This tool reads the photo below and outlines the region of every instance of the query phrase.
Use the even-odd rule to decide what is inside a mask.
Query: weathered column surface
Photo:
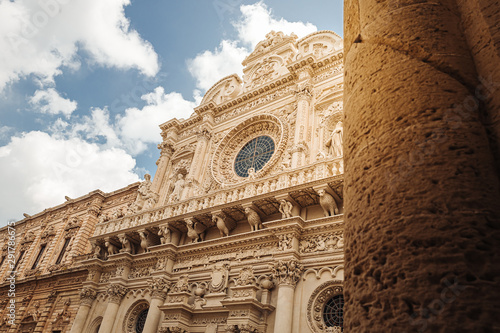
[[[70,333],[78,333],[83,332],[84,325],[88,316],[89,311],[91,308],[93,302],[97,295],[97,291],[92,288],[84,287],[80,293],[81,303],[74,320]]]
[[[278,288],[278,296],[276,308],[275,323],[273,332],[288,333],[292,332],[293,313],[294,303],[294,293],[296,285],[300,278],[303,270],[303,267],[294,259],[288,260],[280,261],[273,267],[273,280],[277,282]]]
[[[466,38],[463,32],[471,21],[464,21],[460,13],[463,3],[484,2],[480,0],[463,0],[459,9],[455,0],[431,1],[409,1],[345,0],[345,78],[344,87],[345,133],[344,137],[346,246],[345,319],[345,332],[492,332],[499,329],[500,303],[498,284],[500,274],[499,257],[500,200],[498,182],[491,144],[484,115],[491,111],[478,94],[485,92]],[[496,3],[489,10],[499,9]]]
[[[107,292],[109,297],[108,302],[99,331],[98,333],[111,333],[115,322],[117,312],[118,312],[122,298],[127,293],[127,289],[121,285],[115,284],[109,287]]]
[[[158,331],[158,326],[161,316],[161,310],[158,308],[163,305],[166,298],[166,293],[170,287],[170,283],[163,277],[153,278],[149,282],[149,286],[152,292],[152,298],[149,309],[144,328],[142,333],[154,333]]]

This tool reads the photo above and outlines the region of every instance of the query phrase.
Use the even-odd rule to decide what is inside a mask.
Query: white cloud
[[[309,22],[289,22],[283,18],[277,19],[273,16],[272,12],[264,3],[260,2],[252,5],[242,5],[240,9],[242,16],[241,20],[233,23],[238,32],[238,36],[243,43],[251,45],[252,49],[261,41],[265,39],[266,34],[273,30],[277,32],[281,31],[288,35],[294,33],[299,37],[303,37],[313,32],[317,31],[317,27]]]
[[[185,100],[182,95],[176,92],[172,92],[165,94],[164,87],[158,87],[153,92],[143,95],[141,98],[148,104],[141,109],[135,108],[130,108],[126,110],[124,116],[118,117],[117,122],[118,131],[128,151],[135,155],[140,153],[145,150],[148,143],[158,143],[162,141],[160,133],[159,125],[175,117],[176,119],[187,118],[193,113],[193,109],[197,103]]]
[[[302,37],[313,32],[317,31],[317,27],[310,23],[296,22],[289,22],[283,18],[277,19],[273,16],[272,12],[264,3],[260,2],[252,5],[242,5],[240,8],[241,16],[239,21],[233,22],[233,26],[237,29],[239,39],[234,41],[227,40],[223,40],[218,47],[213,51],[207,50],[199,54],[193,59],[187,61],[188,69],[192,76],[196,79],[197,87],[202,90],[207,90],[220,79],[228,75],[235,73],[241,76],[243,68],[241,64],[259,42],[265,39],[267,34],[272,30],[277,31],[282,31],[286,34],[295,33],[298,37]]]
[[[0,148],[0,199],[2,203],[2,209],[0,213],[0,219],[3,223],[9,219],[22,219],[21,213],[34,214],[44,209],[64,202],[64,196],[77,197],[99,188],[105,192],[112,191],[139,180],[138,176],[132,171],[135,166],[135,160],[123,150],[114,148],[104,149],[95,144],[89,143],[77,138],[65,139],[59,139],[39,131],[33,131],[14,138],[6,145]]]
[[[151,76],[156,74],[159,68],[157,55],[149,42],[143,40],[135,30],[130,29],[129,22],[124,13],[124,7],[130,4],[130,0],[39,0],[10,1],[0,0],[0,37],[0,71],[0,91],[9,83],[32,74],[43,83],[53,82],[54,77],[62,73],[62,68],[66,67],[74,69],[79,67],[77,52],[79,48],[87,52],[91,61],[99,65],[125,69],[136,68],[144,74]]]
[[[54,114],[58,114],[60,113],[64,115],[68,118],[71,114],[77,107],[77,102],[61,97],[57,91],[53,88],[49,88],[45,90],[37,90],[34,94],[29,101],[36,111],[43,113]]]
[[[115,147],[123,149],[128,153],[135,156],[145,151],[151,143],[157,144],[162,141],[159,125],[173,118],[181,119],[190,117],[198,103],[186,100],[177,92],[164,93],[164,87],[156,87],[154,91],[140,96],[147,104],[142,108],[128,108],[123,115],[118,115],[112,120],[107,108],[91,108],[91,115],[72,119],[71,124],[59,118],[53,123],[49,130],[54,138],[68,140],[74,138],[98,143],[100,147],[107,148]]]
[[[188,69],[192,76],[196,78],[197,83],[197,87],[204,90],[208,90],[212,85],[225,76],[235,73],[239,74],[241,76],[243,68],[241,64],[245,57],[249,55],[249,51],[245,48],[237,46],[237,42],[233,41],[223,40],[220,44],[220,46],[213,51],[214,52],[207,50],[199,54],[193,59],[187,61]]]

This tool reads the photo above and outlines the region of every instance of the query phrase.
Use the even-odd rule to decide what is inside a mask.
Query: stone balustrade
[[[277,174],[256,180],[250,180],[244,183],[221,189],[205,195],[196,196],[147,210],[143,210],[137,213],[97,224],[93,238],[131,231],[152,223],[172,219],[179,219],[220,209],[229,204],[242,203],[248,198],[254,200],[258,197],[278,194],[282,190],[290,191],[313,186],[320,182],[324,183],[337,178],[341,179],[343,172],[343,161],[342,157],[323,159],[313,164],[291,170],[287,169]]]

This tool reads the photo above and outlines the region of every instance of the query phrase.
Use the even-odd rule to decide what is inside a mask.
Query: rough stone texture
[[[497,0],[456,0],[460,9],[464,32],[466,38],[473,58],[480,81],[480,85],[476,87],[474,95],[479,102],[485,104],[485,114],[482,115],[490,135],[490,140],[496,159],[497,171],[500,175],[500,65],[500,7]]]
[[[500,328],[500,268],[498,264],[500,248],[500,201],[497,171],[495,161],[499,114],[498,96],[491,95],[478,104],[477,91],[483,85],[481,76],[491,72],[494,78],[498,78],[498,5],[492,0],[395,1],[345,0],[345,140],[346,284],[345,327],[348,332],[498,332]],[[481,8],[478,13],[466,13],[475,8]]]

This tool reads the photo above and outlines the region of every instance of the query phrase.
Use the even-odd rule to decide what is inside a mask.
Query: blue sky
[[[16,1],[0,0],[0,168],[0,225],[5,225],[8,220],[20,220],[23,213],[34,214],[44,209],[64,202],[64,196],[77,197],[96,189],[111,191],[141,179],[146,172],[154,175],[159,154],[156,145],[161,139],[158,125],[174,117],[187,119],[209,86],[224,76],[242,72],[241,61],[270,30],[293,32],[300,37],[317,30],[332,30],[342,36],[342,0],[287,1],[201,0],[164,1],[92,0],[32,0]]]

